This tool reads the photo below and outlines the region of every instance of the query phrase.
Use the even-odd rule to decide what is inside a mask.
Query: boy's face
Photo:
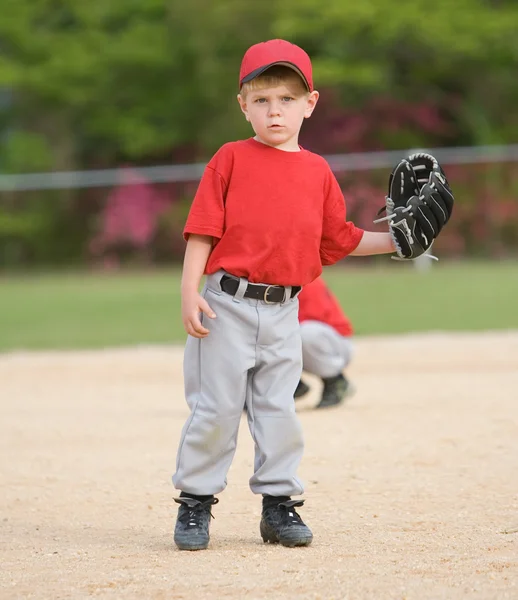
[[[268,145],[287,151],[299,151],[298,137],[304,119],[310,117],[316,105],[319,96],[317,91],[307,93],[299,84],[288,82],[274,86],[250,91],[244,96],[238,95],[239,104],[246,118],[250,122],[258,140]]]

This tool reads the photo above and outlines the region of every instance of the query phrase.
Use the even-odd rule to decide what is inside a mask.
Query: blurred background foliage
[[[0,172],[17,173],[206,161],[223,142],[252,134],[236,103],[238,69],[242,55],[250,44],[278,36],[302,45],[312,55],[316,86],[323,95],[314,116],[303,127],[301,142],[307,148],[324,154],[424,147],[515,143],[518,138],[518,3],[514,0],[417,0],[348,2],[343,0],[272,0],[268,2],[217,0],[3,0],[0,27]],[[180,236],[183,217],[196,185],[152,185],[141,182],[141,199],[133,193],[131,202],[121,203],[120,194],[127,184],[121,181],[121,188],[0,194],[0,267],[40,264],[137,261],[154,262],[177,260],[183,249]],[[445,252],[461,256],[475,252],[490,257],[518,251],[517,164],[493,166],[467,166],[447,170],[459,200],[454,218],[440,241]],[[355,173],[340,179],[350,206],[349,214],[362,226],[369,227],[376,209],[383,202],[387,173]],[[145,236],[135,222],[147,221]]]

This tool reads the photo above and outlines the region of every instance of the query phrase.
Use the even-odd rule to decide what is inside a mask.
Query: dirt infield
[[[210,550],[196,553],[178,552],[173,545],[174,493],[170,480],[177,443],[187,412],[182,395],[181,348],[147,348],[97,352],[0,355],[0,598],[86,598],[203,599],[207,598],[416,599],[518,599],[518,531],[518,452],[518,332],[478,335],[435,335],[360,339],[351,375],[359,390],[344,408],[313,412],[317,392],[300,404],[299,412],[306,435],[306,454],[300,474],[307,484],[306,505],[301,512],[316,536],[311,548],[293,549],[263,545],[258,533],[260,500],[247,489],[252,467],[252,445],[245,421],[227,487],[215,509]]]

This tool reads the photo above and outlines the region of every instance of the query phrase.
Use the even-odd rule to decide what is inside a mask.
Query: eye
[[[288,96],[286,96],[282,98],[282,101],[287,103],[293,100],[293,98]]]
[[[261,104],[266,102],[266,98],[262,97],[256,99],[255,98],[254,103],[258,103]]]

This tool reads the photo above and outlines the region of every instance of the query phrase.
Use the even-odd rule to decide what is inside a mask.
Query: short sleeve
[[[220,239],[224,233],[225,213],[225,201],[232,168],[232,152],[223,146],[210,161],[206,167],[192,203],[183,233],[185,241],[192,234],[205,235]]]
[[[331,265],[342,259],[356,249],[362,238],[364,231],[356,226],[351,222],[346,221],[346,206],[344,197],[337,180],[329,168],[324,185],[324,203],[322,235],[320,249],[320,257],[323,265]]]

